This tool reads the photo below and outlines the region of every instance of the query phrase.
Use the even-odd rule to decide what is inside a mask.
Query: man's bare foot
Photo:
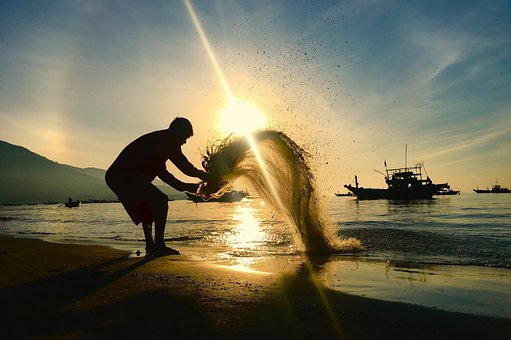
[[[180,253],[178,250],[168,247],[164,246],[166,247],[154,247],[151,253],[153,256],[157,257],[169,255],[180,255]]]
[[[146,253],[145,257],[153,256],[153,253],[155,249],[155,247],[154,243],[152,244],[146,244],[146,248],[145,249]]]

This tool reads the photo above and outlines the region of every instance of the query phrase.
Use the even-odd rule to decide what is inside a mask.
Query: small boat
[[[346,193],[336,193],[334,194],[338,197],[345,197],[352,196],[354,195],[350,192]]]
[[[437,191],[436,195],[459,195],[460,193],[460,191],[458,190],[448,189],[446,190],[444,189]]]
[[[449,192],[450,186],[446,183],[438,184],[434,184],[428,175],[424,180],[422,172],[422,165],[418,165],[414,167],[410,167],[390,169],[386,169],[385,180],[388,187],[386,189],[382,188],[365,188],[359,186],[357,176],[355,176],[355,188],[351,185],[343,185],[359,199],[384,199],[399,200],[422,199],[430,199],[441,192]]]
[[[204,198],[203,196],[199,195],[189,192],[185,191],[188,200],[190,200],[196,203],[211,202],[239,202],[244,198],[248,196],[247,192],[234,190],[226,192],[220,196],[216,197]]]
[[[78,200],[76,201],[69,201],[64,203],[64,206],[69,208],[78,207],[80,206],[81,202],[82,201]]]
[[[478,189],[473,189],[474,192],[479,193],[511,193],[511,190],[507,188],[503,187],[502,187],[498,184],[494,184],[496,185],[493,185],[492,189],[482,189],[476,188]]]

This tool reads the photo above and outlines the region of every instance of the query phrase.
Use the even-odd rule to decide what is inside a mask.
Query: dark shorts
[[[154,216],[159,213],[162,209],[168,209],[168,196],[167,196],[141,175],[135,174],[118,173],[109,170],[105,176],[107,184],[116,195],[124,207],[133,222],[137,225],[141,222],[146,225],[154,222]]]

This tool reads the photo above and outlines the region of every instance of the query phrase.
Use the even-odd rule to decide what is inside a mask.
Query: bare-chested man
[[[107,171],[105,176],[107,184],[118,197],[128,214],[136,225],[142,222],[146,244],[146,255],[163,256],[161,255],[180,254],[177,250],[167,247],[164,240],[164,236],[168,209],[168,197],[151,182],[157,177],[177,190],[182,191],[196,192],[200,184],[183,183],[167,171],[166,164],[167,159],[173,162],[180,171],[189,176],[198,178],[207,182],[207,173],[194,167],[182,153],[181,146],[185,144],[188,138],[194,135],[191,123],[187,119],[179,117],[173,120],[168,129],[151,132],[140,137],[128,145],[119,155]],[[152,225],[154,221],[155,231],[154,242],[152,235]]]

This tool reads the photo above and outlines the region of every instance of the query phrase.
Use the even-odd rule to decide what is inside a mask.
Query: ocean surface
[[[327,216],[340,237],[356,237],[365,246],[363,251],[336,255],[316,261],[323,272],[323,281],[330,287],[351,293],[392,300],[423,304],[444,309],[511,317],[511,194],[485,194],[464,193],[460,195],[405,202],[382,200],[359,201],[352,197],[322,197]],[[247,199],[237,203],[194,203],[184,200],[170,201],[166,237],[167,244],[189,257],[200,260],[245,265],[257,265],[258,261],[272,261],[279,258],[288,263],[300,258],[295,231],[270,207],[260,199]],[[0,206],[0,235],[43,239],[54,242],[107,245],[133,252],[144,251],[142,228],[131,223],[120,203],[92,203],[69,209],[60,204]],[[467,293],[471,298],[465,301],[459,309],[454,302],[461,299],[457,294],[462,290],[466,299],[467,285],[472,288],[476,282],[484,287]],[[454,295],[438,295],[438,289],[444,291],[446,285],[456,288]],[[490,299],[498,299],[492,306],[481,306],[485,291]],[[453,271],[440,268],[459,268],[453,278]],[[439,278],[444,278],[442,283],[434,283]],[[396,295],[396,286],[401,291]]]
[[[357,200],[352,197],[323,197],[327,213],[341,237],[354,237],[362,241],[365,251],[345,255],[381,262],[406,262],[412,264],[434,264],[469,265],[511,268],[511,194],[477,194],[468,193],[455,196],[440,197],[430,200],[402,201],[376,200]],[[169,213],[166,234],[167,241],[171,246],[207,259],[238,257],[258,257],[272,255],[286,255],[297,253],[293,228],[279,218],[278,214],[258,199],[250,199],[237,203],[194,203],[184,200],[169,201]],[[58,242],[99,243],[134,251],[144,249],[142,227],[133,225],[119,203],[92,203],[69,209],[60,204],[0,206],[0,234],[21,237],[34,237]]]

